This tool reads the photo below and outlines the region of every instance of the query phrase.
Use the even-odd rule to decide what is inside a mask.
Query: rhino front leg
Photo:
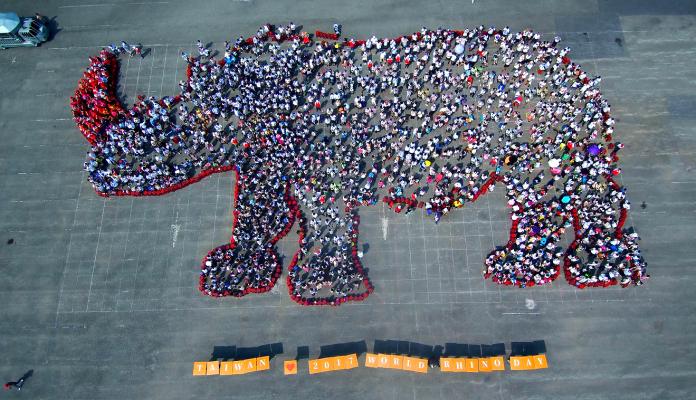
[[[236,172],[232,234],[230,243],[215,248],[204,257],[200,277],[199,288],[204,294],[216,297],[227,296],[241,297],[249,293],[262,293],[268,291],[274,286],[282,271],[282,264],[275,245],[291,228],[294,222],[297,208],[296,203],[289,195],[287,185],[274,185],[267,182],[255,184],[249,178],[249,174],[240,173]]]

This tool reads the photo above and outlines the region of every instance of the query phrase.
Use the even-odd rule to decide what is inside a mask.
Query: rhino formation
[[[407,213],[420,208],[437,222],[496,188],[505,192],[512,222],[509,241],[492,250],[483,262],[483,276],[500,284],[527,287],[552,283],[563,270],[567,283],[579,287],[641,284],[648,276],[635,231],[624,226],[630,205],[618,180],[618,151],[624,146],[614,139],[615,122],[608,103],[599,90],[600,78],[587,75],[557,38],[545,42],[537,32],[479,27],[465,30],[427,29],[394,39],[337,39],[336,35],[299,33],[294,25],[276,27],[266,24],[251,38],[227,42],[219,55],[199,43],[198,55],[181,54],[186,63],[186,78],[180,82],[181,94],[159,98],[140,96],[132,107],[124,107],[117,94],[120,50],[112,47],[93,57],[71,101],[75,122],[92,147],[85,168],[96,192],[102,196],[145,196],[169,193],[217,172],[235,171],[233,224],[230,242],[211,250],[202,261],[199,288],[207,296],[239,296],[271,290],[283,270],[275,244],[297,224],[299,243],[285,275],[291,298],[303,305],[334,305],[366,298],[373,289],[359,258],[359,208],[383,202],[395,211]]]

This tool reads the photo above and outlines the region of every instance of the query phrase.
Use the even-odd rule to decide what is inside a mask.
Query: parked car
[[[48,40],[49,34],[49,29],[45,21],[39,17],[20,17],[15,13],[8,12],[4,13],[0,13],[0,49],[23,46],[36,46]]]

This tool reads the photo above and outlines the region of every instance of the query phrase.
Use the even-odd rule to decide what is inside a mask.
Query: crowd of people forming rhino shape
[[[231,241],[205,255],[200,274],[200,291],[211,296],[239,296],[271,290],[283,269],[275,245],[298,221],[299,247],[288,266],[287,283],[292,299],[303,305],[334,305],[365,298],[374,290],[360,263],[358,248],[359,207],[384,202],[398,213],[420,209],[437,221],[498,187],[505,192],[512,222],[509,240],[485,257],[483,275],[500,284],[527,287],[552,283],[563,269],[567,282],[577,287],[642,284],[648,277],[634,230],[623,228],[630,205],[619,182],[618,151],[624,146],[613,139],[615,121],[599,89],[600,78],[590,76],[570,59],[570,49],[561,46],[559,37],[546,42],[538,32],[478,27],[462,31],[425,29],[393,39],[324,40],[290,26],[263,25],[254,36],[225,43],[221,55],[199,42],[197,55],[181,54],[188,67],[178,96],[139,98],[131,108],[123,107],[117,95],[119,49],[112,46],[93,58],[71,101],[75,122],[92,146],[85,168],[97,193],[103,196],[138,196],[166,194],[219,171],[234,171],[236,177]],[[564,251],[561,240],[566,232],[572,241]]]

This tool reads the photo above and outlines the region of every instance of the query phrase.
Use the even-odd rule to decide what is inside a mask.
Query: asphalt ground
[[[696,5],[693,1],[553,0],[533,1],[335,2],[73,0],[47,1],[4,0],[1,8],[29,16],[38,11],[54,20],[54,39],[40,47],[0,51],[0,332],[0,379],[13,380],[33,369],[22,392],[3,393],[3,398],[60,399],[325,399],[693,399],[696,388],[696,295],[694,284],[696,213],[696,94]],[[261,23],[289,23],[330,32],[333,23],[342,23],[345,36],[396,36],[426,27],[462,28],[481,24],[534,29],[548,36],[559,34],[572,49],[572,59],[603,78],[601,87],[617,121],[616,137],[627,145],[622,154],[622,181],[633,204],[628,223],[638,230],[651,277],[644,287],[575,290],[561,278],[549,287],[518,289],[497,286],[481,278],[484,255],[505,242],[510,224],[499,190],[448,216],[437,226],[418,211],[404,217],[380,206],[361,209],[360,239],[370,245],[363,260],[376,291],[364,302],[333,308],[301,307],[289,299],[284,281],[268,294],[221,300],[202,296],[196,289],[199,262],[207,251],[230,238],[233,174],[219,174],[172,194],[156,198],[100,198],[93,192],[82,169],[88,147],[70,119],[69,98],[91,55],[107,43],[142,42],[151,52],[144,58],[124,59],[120,88],[129,101],[137,94],[160,96],[175,93],[183,72],[179,52],[194,49],[197,38],[219,46],[226,39],[252,35]],[[365,369],[309,376],[304,361],[296,377],[282,376],[282,360],[297,357],[298,347],[308,346],[308,357],[320,356],[321,346],[363,341],[370,352],[377,341],[390,339],[433,345],[452,343],[487,344],[545,340],[549,370],[490,374],[411,374],[403,371]],[[192,362],[208,360],[215,346],[255,347],[275,343],[271,371],[235,377],[191,377]],[[287,262],[296,241],[290,236],[280,243]]]

